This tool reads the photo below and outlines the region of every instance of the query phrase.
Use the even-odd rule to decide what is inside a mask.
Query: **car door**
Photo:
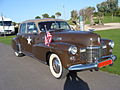
[[[38,30],[35,23],[33,22],[28,22],[27,25],[27,35],[26,33],[25,38],[27,42],[26,41],[27,46],[26,44],[27,47],[25,48],[28,53],[32,53],[32,48],[35,43],[35,38],[36,38],[38,34]]]
[[[20,39],[22,51],[28,54],[31,54],[32,52],[32,47],[35,43],[35,36],[36,36],[38,31],[36,26],[34,22],[27,22],[29,23],[22,24],[20,30],[21,31],[23,32],[20,34]],[[25,28],[25,26],[26,26],[26,27]]]
[[[27,24],[26,23],[22,23],[20,26],[19,33],[18,32],[17,36],[19,40],[19,42],[21,46],[21,51],[24,52],[26,47],[26,43],[27,43],[25,39],[25,35],[27,34]]]

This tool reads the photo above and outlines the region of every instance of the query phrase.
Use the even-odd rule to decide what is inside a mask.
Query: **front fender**
[[[68,68],[68,67],[70,63],[70,55],[68,51],[68,50],[71,45],[72,44],[61,42],[53,42],[55,43],[51,43],[50,46],[53,47],[49,50],[52,52],[58,55],[61,60],[62,64],[64,68]]]
[[[108,45],[111,40],[109,39],[104,39],[102,38],[101,40],[102,44]]]
[[[48,58],[48,54],[49,55],[52,53],[54,53],[58,55],[61,60],[62,64],[64,68],[67,68],[67,64],[69,63],[69,56],[68,49],[71,45],[67,43],[59,42],[53,42],[49,44],[51,45],[49,46],[48,46],[43,43],[41,43],[33,45],[32,52],[35,57],[43,61],[45,61],[49,60]]]
[[[106,46],[106,56],[112,54],[112,49],[114,49],[110,47],[109,42],[113,41],[112,40],[106,39],[101,39],[101,42],[102,46]]]

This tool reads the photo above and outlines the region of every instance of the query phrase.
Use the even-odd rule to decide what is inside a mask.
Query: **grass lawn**
[[[105,16],[103,22],[104,23],[120,23],[120,17],[116,17],[114,16],[112,20],[112,16]]]
[[[112,16],[104,16],[103,23],[120,23],[120,17],[118,17],[114,16],[112,20]],[[90,24],[90,23],[89,19],[87,22],[86,20],[86,24]],[[94,19],[94,22],[98,22],[98,20],[96,19]]]
[[[108,30],[100,31],[96,31],[96,33],[100,34],[102,38],[105,38],[113,40],[115,42],[115,46],[113,52],[116,56],[117,54],[117,59],[112,67],[108,66],[106,68],[102,68],[101,70],[116,74],[120,75],[120,29],[114,29],[112,30]],[[10,46],[11,42],[11,39],[16,36],[8,36],[6,37],[0,37],[0,42],[5,44],[9,44]]]
[[[100,34],[102,38],[105,38],[113,40],[115,42],[115,46],[113,52],[113,54],[117,56],[117,59],[112,67],[108,66],[105,68],[101,68],[101,70],[116,74],[119,74],[120,76],[120,29],[114,29],[112,30],[111,30],[107,31],[109,30],[100,31],[96,31],[96,33]]]
[[[0,36],[0,43],[3,43],[9,45],[11,44],[12,37],[13,38],[16,36],[5,36],[7,37],[2,36],[1,38]]]

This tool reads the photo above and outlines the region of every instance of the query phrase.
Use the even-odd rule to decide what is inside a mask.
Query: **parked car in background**
[[[14,25],[13,27],[12,20],[10,18],[0,17],[0,34],[14,34],[15,32]]]
[[[100,35],[97,34],[92,32],[84,31],[75,31],[71,30],[70,26],[64,20],[56,19],[37,19],[35,20],[28,20],[21,23],[20,26],[19,31],[17,35],[12,41],[12,46],[16,56],[20,56],[27,55],[39,60],[44,63],[48,65],[49,65],[50,69],[51,72],[54,77],[58,79],[65,77],[69,71],[75,71],[90,70],[94,70],[98,71],[100,69],[98,68],[104,67],[108,65],[112,65],[114,62],[116,58],[116,56],[112,54],[112,51],[114,47],[114,43],[112,40],[106,39],[101,38]]]

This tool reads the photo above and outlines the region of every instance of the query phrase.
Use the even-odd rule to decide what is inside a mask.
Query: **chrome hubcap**
[[[53,63],[52,65],[55,72],[58,73],[60,72],[60,63],[57,58],[54,58]]]

